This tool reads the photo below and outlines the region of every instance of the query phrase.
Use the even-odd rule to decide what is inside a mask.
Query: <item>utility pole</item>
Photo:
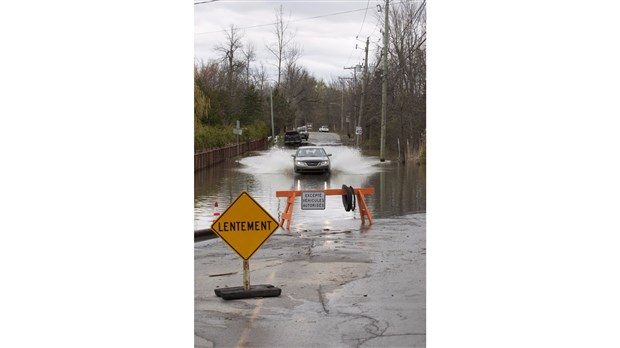
[[[350,67],[345,67],[342,69],[353,69],[354,73],[354,77],[353,79],[355,83],[356,81],[356,75],[357,67],[359,66],[354,66]]]
[[[342,84],[341,103],[341,126],[340,130],[341,132],[344,128],[344,116],[343,118],[344,110],[344,106],[343,108],[344,100],[345,80],[349,80],[352,78],[342,77],[338,77]]]
[[[364,102],[365,88],[367,77],[367,70],[368,64],[367,66],[368,57],[369,37],[367,37],[365,51],[364,69],[362,79],[362,88],[360,104],[359,116],[358,118],[357,127],[361,127],[361,125],[363,113]],[[356,135],[356,146],[359,147],[359,135]]]
[[[342,67],[345,69],[353,69],[354,75],[353,80],[355,84],[357,81],[356,77],[356,73],[358,66],[353,66],[349,67]],[[349,125],[349,116],[347,116],[347,126],[346,133],[349,134],[350,134]],[[343,116],[342,114],[341,116],[341,133],[344,128],[343,120]],[[344,84],[343,86],[343,92],[344,90]],[[341,112],[343,114],[343,108]],[[342,103],[343,105],[343,100]]]
[[[344,107],[343,109],[344,97],[344,83],[343,81],[343,86],[341,94],[341,122],[340,129],[341,133],[344,125],[343,122],[343,113]]]
[[[274,122],[273,103],[273,88],[274,87],[270,88],[270,97],[271,115],[271,126],[272,134],[271,143],[274,144],[275,144],[275,139]]]
[[[385,10],[385,24],[383,42],[383,72],[382,95],[381,129],[380,152],[380,161],[383,162],[385,161],[385,147],[386,125],[387,101],[387,89],[388,67],[388,61],[387,57],[388,49],[388,43],[389,35],[388,37],[389,23],[389,0],[386,0]]]

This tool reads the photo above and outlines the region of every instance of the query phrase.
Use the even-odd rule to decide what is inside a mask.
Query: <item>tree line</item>
[[[281,8],[276,10],[271,42],[267,47],[273,58],[270,64],[277,68],[277,76],[268,76],[264,62],[256,63],[256,49],[251,42],[245,42],[243,32],[233,25],[226,31],[225,40],[214,47],[219,54],[219,60],[194,64],[195,115],[195,150],[219,147],[237,141],[232,131],[238,119],[243,127],[243,141],[269,137],[272,131],[271,106],[273,102],[273,128],[275,135],[281,135],[287,130],[310,123],[316,128],[326,124],[345,139],[354,139],[356,126],[359,118],[362,90],[364,97],[361,119],[362,135],[359,142],[363,149],[379,151],[380,140],[382,84],[383,78],[381,49],[382,42],[377,42],[369,50],[367,75],[360,69],[355,71],[354,78],[341,78],[326,82],[316,78],[298,60],[303,55],[302,47],[297,43]],[[386,122],[386,144],[389,157],[395,158],[398,153],[425,159],[426,103],[426,1],[421,3],[403,2],[390,6],[389,20],[388,71],[388,92]]]

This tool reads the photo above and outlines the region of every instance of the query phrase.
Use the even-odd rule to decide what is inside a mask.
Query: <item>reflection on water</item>
[[[376,194],[365,197],[373,218],[378,218],[403,215],[426,210],[425,167],[411,163],[403,164],[379,161],[377,157],[363,155],[357,149],[341,146],[325,146],[326,152],[331,153],[331,174],[307,175],[294,174],[292,155],[296,150],[275,148],[265,151],[256,152],[251,156],[228,162],[195,173],[195,229],[208,228],[212,221],[215,201],[219,203],[220,214],[234,201],[241,192],[246,191],[273,216],[278,220],[286,205],[286,199],[275,197],[275,191],[292,190],[310,190],[332,188],[341,188],[343,184],[355,187],[375,187]],[[291,229],[302,230],[311,227],[316,229],[318,224],[324,228],[333,228],[348,220],[360,219],[358,211],[346,212],[343,208],[341,196],[326,196],[326,210],[322,211],[305,210],[301,213],[299,197],[296,201],[291,225]]]

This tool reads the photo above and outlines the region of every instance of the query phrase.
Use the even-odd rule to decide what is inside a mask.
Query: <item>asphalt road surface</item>
[[[309,132],[309,139],[301,145],[305,145],[303,146],[310,145],[322,146],[327,145],[336,145],[341,144],[341,139],[339,135],[335,133],[329,132],[317,132],[311,131],[313,132]]]
[[[378,219],[370,226],[349,220],[336,225],[331,229],[291,231],[280,229],[269,238],[250,260],[251,284],[271,284],[283,290],[279,297],[258,298],[226,301],[215,295],[214,289],[241,286],[243,282],[242,259],[220,239],[216,239],[195,243],[195,347],[426,347],[426,214],[414,214],[396,218]]]

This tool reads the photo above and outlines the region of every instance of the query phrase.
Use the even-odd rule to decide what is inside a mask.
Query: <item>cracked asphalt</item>
[[[290,231],[279,229],[250,259],[251,285],[271,284],[282,289],[280,297],[246,299],[227,301],[215,296],[214,289],[243,285],[242,259],[222,241],[217,239],[195,243],[195,347],[426,347],[426,214],[414,214],[390,219],[376,219],[372,226],[351,226],[351,220],[344,224],[336,224],[333,229]]]

